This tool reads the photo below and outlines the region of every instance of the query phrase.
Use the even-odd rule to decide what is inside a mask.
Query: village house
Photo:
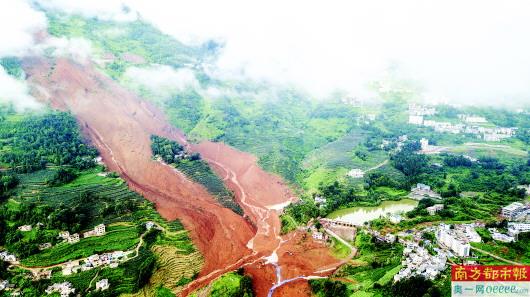
[[[152,229],[155,225],[155,223],[151,221],[149,221],[145,223],[146,230],[148,230]]]
[[[429,116],[435,115],[436,113],[436,109],[433,107],[426,106],[417,104],[410,104],[408,110],[409,115]]]
[[[104,224],[100,224],[96,226],[95,226],[93,230],[88,231],[84,233],[83,232],[83,237],[86,238],[94,236],[101,236],[105,235],[106,231],[105,225]]]
[[[70,237],[70,235],[69,231],[63,231],[59,232],[59,233],[58,237],[63,239],[66,240]]]
[[[2,291],[8,289],[10,286],[9,281],[7,280],[0,280],[0,291]]]
[[[364,177],[364,172],[360,169],[351,169],[348,173],[347,175],[353,178],[360,178]]]
[[[2,251],[1,253],[0,251],[0,260],[4,261],[5,262],[11,262],[9,263],[15,262],[17,261],[16,256],[13,254],[11,254],[6,251]]]
[[[16,229],[22,232],[27,232],[32,231],[32,225],[24,225],[20,226]]]
[[[424,121],[423,116],[417,115],[409,115],[409,119],[408,122],[409,124],[418,125],[422,125]]]
[[[71,283],[67,282],[62,282],[64,283],[56,283],[48,287],[45,291],[48,295],[57,292],[59,293],[61,297],[67,297],[75,293],[75,288],[73,288]]]
[[[103,291],[108,289],[109,288],[109,284],[108,279],[103,279],[97,282],[96,283],[96,291],[100,291],[99,290]]]
[[[80,237],[78,233],[73,233],[75,234],[71,234],[67,239],[67,242],[71,244],[76,243],[80,241]]]
[[[44,250],[52,247],[52,244],[48,242],[48,243],[39,244],[38,248],[40,249],[38,250]]]
[[[445,208],[443,204],[436,204],[432,206],[426,208],[427,211],[431,216],[436,214],[439,211]]]
[[[397,224],[401,222],[402,220],[402,219],[401,215],[397,214],[390,214],[389,217],[390,222],[393,224]]]
[[[316,204],[326,204],[327,201],[326,198],[322,197],[318,195],[314,198]]]
[[[470,123],[487,123],[487,121],[485,117],[483,117],[475,115],[469,115],[461,114],[460,113],[459,118],[465,122]]]
[[[428,198],[441,199],[441,198],[440,194],[436,193],[437,192],[432,191],[430,186],[420,183],[419,182],[416,186],[411,189],[411,193],[409,193],[408,197],[413,199],[420,200],[424,198]]]
[[[501,211],[501,215],[505,218],[512,221],[518,221],[524,219],[530,212],[530,208],[519,202],[514,202],[504,207],[502,207]]]
[[[525,193],[528,197],[530,194],[530,185],[519,185],[518,184],[517,189],[524,189],[525,191]]]

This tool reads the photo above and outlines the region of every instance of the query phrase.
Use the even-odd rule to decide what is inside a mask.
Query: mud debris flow
[[[309,276],[321,267],[328,267],[339,262],[331,256],[326,248],[299,233],[294,233],[282,238],[280,234],[281,225],[276,208],[296,198],[280,178],[264,171],[257,165],[255,157],[221,143],[205,142],[197,144],[188,144],[184,135],[169,125],[162,112],[98,71],[90,63],[82,65],[63,58],[52,60],[41,58],[27,58],[22,62],[35,97],[57,109],[71,111],[81,124],[83,131],[97,147],[110,170],[116,171],[126,180],[130,187],[154,203],[161,215],[167,219],[179,219],[190,232],[192,239],[205,258],[205,264],[197,280],[193,282],[182,292],[184,296],[208,283],[224,273],[242,267],[254,277],[254,286],[257,296],[267,296],[270,288],[278,282],[274,265],[281,266],[281,279],[289,279],[301,276]],[[151,159],[150,134],[155,134],[175,140],[186,145],[193,151],[199,152],[235,194],[248,219],[242,217],[219,205],[203,186],[196,184],[170,167]],[[283,292],[289,292],[289,296],[307,296],[307,287],[297,281],[291,283],[302,289],[298,290],[281,289],[274,296],[281,296]]]

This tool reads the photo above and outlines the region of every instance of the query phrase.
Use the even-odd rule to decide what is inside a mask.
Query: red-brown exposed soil
[[[105,163],[110,169],[118,172],[129,184],[131,188],[139,192],[155,203],[158,211],[168,220],[179,218],[191,233],[193,239],[204,256],[205,264],[202,274],[206,274],[219,268],[233,263],[252,252],[245,246],[254,233],[252,226],[245,220],[228,209],[221,207],[203,187],[189,180],[170,167],[152,160],[150,145],[150,134],[156,134],[175,139],[179,137],[177,131],[166,124],[163,115],[117,84],[89,66],[79,65],[65,59],[58,59],[53,67],[50,62],[42,59],[28,59],[25,63],[25,69],[29,76],[29,81],[37,86],[35,95],[58,109],[69,110],[77,117],[84,130],[98,147]]]
[[[273,263],[280,263],[283,279],[299,276],[319,276],[331,273],[339,262],[330,255],[328,249],[300,231],[284,237],[279,236],[281,226],[277,209],[296,198],[281,179],[264,171],[257,165],[255,157],[220,143],[206,142],[188,145],[184,135],[169,125],[160,111],[96,70],[90,65],[80,65],[66,59],[58,59],[52,62],[41,58],[29,58],[24,61],[24,66],[36,97],[57,109],[70,110],[78,119],[84,131],[98,148],[106,165],[112,170],[119,172],[131,188],[155,203],[158,211],[167,219],[180,219],[191,234],[193,240],[205,258],[205,264],[199,278],[182,291],[184,296],[226,272],[242,267],[254,277],[254,289],[258,297],[266,296],[272,285],[277,282]],[[149,138],[151,134],[161,135],[187,145],[191,150],[199,152],[202,156],[223,179],[229,188],[235,192],[248,220],[219,205],[203,186],[196,184],[174,169],[152,159]],[[279,287],[273,296],[306,296],[307,282],[302,280]]]

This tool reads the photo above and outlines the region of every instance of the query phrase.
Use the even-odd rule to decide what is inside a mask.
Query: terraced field
[[[158,256],[157,262],[158,268],[152,276],[148,285],[146,286],[136,294],[126,295],[124,296],[133,297],[153,297],[157,296],[158,288],[162,286],[168,289],[173,293],[178,295],[186,284],[193,279],[194,275],[199,272],[203,263],[203,259],[199,252],[195,251],[189,254],[182,253],[180,249],[174,246],[164,245],[154,245],[151,250]]]

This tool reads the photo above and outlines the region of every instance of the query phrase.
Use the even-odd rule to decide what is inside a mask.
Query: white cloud
[[[25,81],[21,81],[14,78],[7,74],[3,67],[0,67],[0,103],[5,104],[5,103],[12,104],[19,111],[39,109],[42,105],[36,101],[29,93],[28,88]]]
[[[430,96],[446,96],[454,100],[483,101],[503,103],[509,100],[528,101],[530,93],[530,29],[530,2],[525,0],[503,1],[472,0],[466,1],[451,0],[447,1],[423,0],[395,1],[391,0],[357,1],[344,0],[326,1],[299,0],[285,1],[275,0],[258,2],[242,0],[217,1],[199,0],[194,1],[128,0],[129,5],[140,12],[142,16],[178,39],[196,43],[213,37],[226,41],[226,46],[217,66],[224,71],[236,75],[242,73],[251,77],[283,82],[292,82],[322,96],[337,87],[355,94],[364,94],[366,82],[380,77],[382,72],[392,63],[398,65],[402,73],[423,83]]]
[[[91,43],[87,40],[83,38],[72,38],[60,37],[60,38],[51,36],[53,37],[48,37],[45,41],[41,43],[36,46],[33,52],[39,54],[48,53],[55,57],[63,56],[64,57],[68,57],[80,63],[86,63],[91,55],[92,51]]]
[[[28,2],[21,0],[12,1],[4,0],[0,0],[0,57],[5,56],[22,56],[35,44],[34,35],[38,32],[46,28],[47,23],[44,14],[33,9]]]
[[[96,17],[103,20],[112,20],[121,22],[132,21],[138,18],[136,12],[129,10],[124,1],[118,0],[74,0],[76,1],[68,0],[36,0],[37,3],[47,10],[55,10],[70,14],[78,14],[87,17]]]
[[[6,56],[16,56],[20,57],[29,53],[34,47],[36,43],[35,36],[41,31],[46,29],[47,23],[44,14],[33,9],[28,2],[22,0],[14,1],[0,0],[0,58]],[[14,105],[17,110],[36,109],[42,106],[28,93],[28,88],[25,81],[18,80],[8,75],[2,66],[0,69],[0,103],[9,103]]]
[[[366,95],[368,82],[380,78],[389,65],[398,65],[400,73],[423,84],[429,97],[446,97],[458,102],[482,102],[504,104],[515,101],[528,103],[530,94],[530,26],[530,2],[526,0],[448,0],[444,1],[432,0],[377,0],[369,1],[339,0],[321,1],[317,0],[263,1],[234,0],[220,1],[212,0],[178,1],[150,0],[83,0],[79,1],[57,0],[39,0],[63,11],[111,19],[122,12],[124,4],[167,33],[185,42],[195,44],[213,38],[224,41],[226,45],[217,64],[219,73],[223,75],[248,77],[298,85],[319,96],[324,96],[336,89],[346,90],[353,95]]]
[[[183,68],[176,70],[169,66],[163,65],[154,65],[147,68],[133,67],[128,67],[124,75],[124,79],[134,88],[146,88],[152,93],[160,97],[166,97],[174,92],[183,90],[187,88],[199,88],[199,83],[191,69]]]

